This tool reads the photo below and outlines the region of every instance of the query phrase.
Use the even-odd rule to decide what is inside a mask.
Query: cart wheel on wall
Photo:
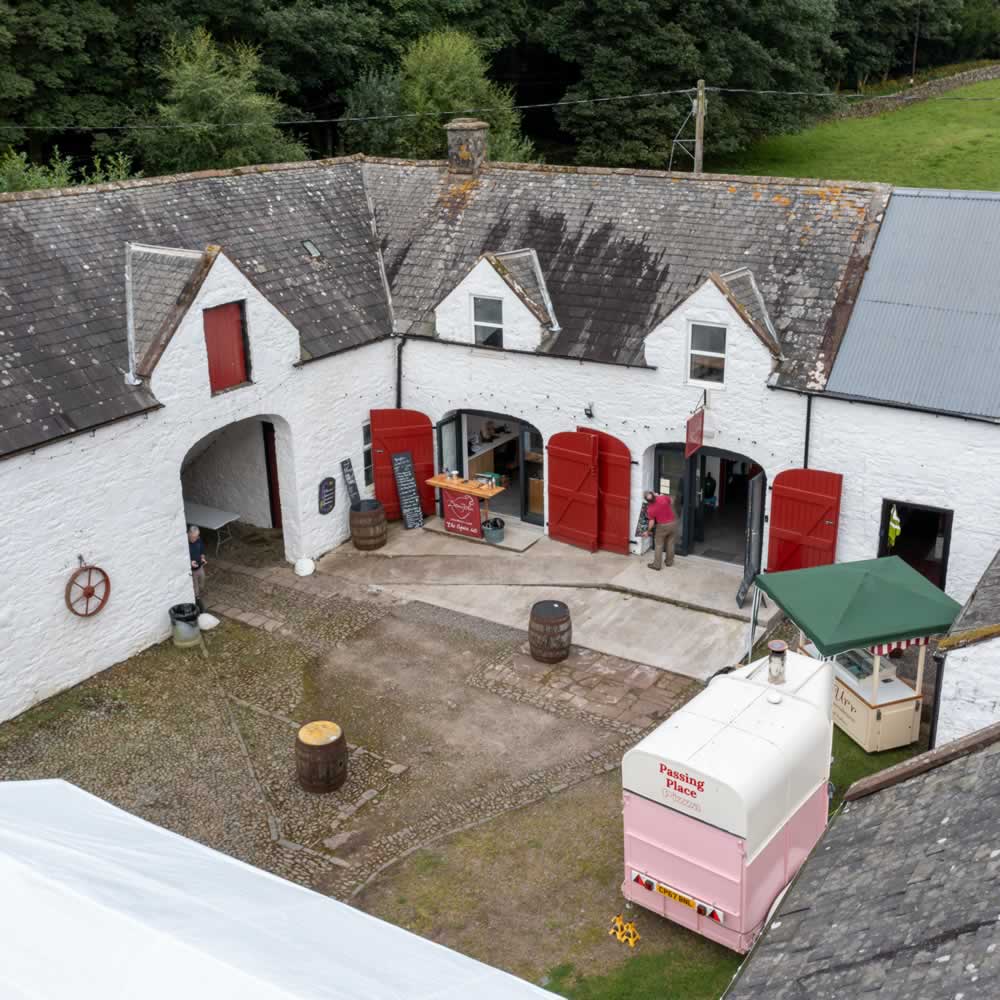
[[[71,612],[81,617],[87,617],[95,615],[105,607],[110,595],[110,578],[104,570],[96,566],[82,565],[71,574],[65,589],[65,602]]]

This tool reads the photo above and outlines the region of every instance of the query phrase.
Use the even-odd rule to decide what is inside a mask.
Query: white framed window
[[[473,296],[472,300],[473,322],[475,341],[477,345],[503,349],[503,304],[501,299]]]
[[[698,323],[690,323],[689,331],[688,381],[716,386],[722,386],[725,381],[725,372],[727,327]]]
[[[363,462],[364,486],[370,486],[373,484],[373,467],[371,427],[370,422],[363,423]]]

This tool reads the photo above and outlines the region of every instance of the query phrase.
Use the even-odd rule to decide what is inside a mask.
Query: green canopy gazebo
[[[888,749],[880,734],[884,717],[901,715],[900,702],[909,701],[910,718],[905,720],[913,730],[913,708],[920,708],[927,641],[932,637],[947,632],[960,610],[960,605],[897,556],[893,556],[782,572],[757,574],[750,637],[754,632],[761,593],[769,595],[824,657],[866,648],[874,657],[870,688],[847,670],[835,670],[835,683],[845,690],[835,690],[834,719],[865,749]],[[904,696],[900,687],[883,687],[891,682],[909,689],[910,685],[891,677],[880,682],[880,656],[908,646],[920,647],[915,691]],[[842,712],[838,717],[838,699]]]

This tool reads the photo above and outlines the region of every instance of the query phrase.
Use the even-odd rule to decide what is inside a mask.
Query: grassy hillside
[[[710,171],[779,176],[881,181],[907,186],[1000,190],[1000,79],[951,91],[946,97],[994,98],[993,101],[961,102],[935,98],[873,118],[827,122],[797,134],[778,136],[761,141],[738,158],[708,163]],[[706,139],[710,142],[710,111]]]

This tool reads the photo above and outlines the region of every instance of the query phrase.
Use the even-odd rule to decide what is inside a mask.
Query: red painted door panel
[[[586,428],[578,428],[578,432],[595,436],[598,441],[598,549],[629,555],[631,472],[631,462],[630,453],[626,445],[615,437],[602,431]]]
[[[248,370],[246,357],[242,307],[240,303],[230,303],[202,311],[211,389],[215,393],[248,381]]]
[[[427,416],[417,411],[398,409],[370,410],[375,497],[382,503],[388,520],[398,520],[401,514],[391,460],[392,453],[408,452],[412,454],[415,474],[424,515],[432,515],[435,509],[433,488],[426,485],[426,480],[434,476],[434,452],[432,423]]]
[[[562,432],[551,436],[548,445],[548,519],[549,533],[552,538],[593,551],[598,548],[598,515],[599,479],[598,438],[593,434],[577,432]]]
[[[776,476],[772,491],[767,572],[775,572],[829,564],[835,562],[842,484],[842,474],[810,469],[785,470]]]

